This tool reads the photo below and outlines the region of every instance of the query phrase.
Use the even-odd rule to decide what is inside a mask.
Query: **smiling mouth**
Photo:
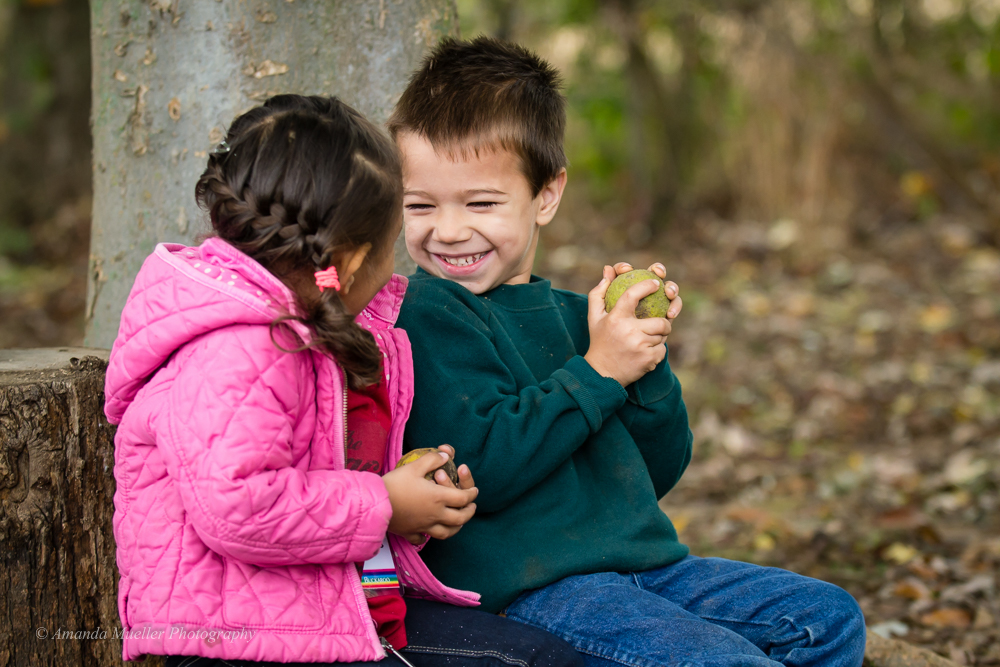
[[[488,251],[471,255],[454,257],[450,257],[442,255],[437,255],[442,261],[452,266],[459,267],[465,267],[473,265],[488,253]]]

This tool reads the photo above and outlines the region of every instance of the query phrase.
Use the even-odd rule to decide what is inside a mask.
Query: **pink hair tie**
[[[330,266],[329,268],[315,272],[314,275],[316,284],[319,288],[320,292],[323,292],[325,288],[332,288],[338,292],[341,287],[336,267]]]

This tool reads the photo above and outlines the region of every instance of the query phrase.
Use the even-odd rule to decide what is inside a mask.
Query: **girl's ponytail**
[[[371,244],[370,257],[389,250],[391,233],[401,214],[402,190],[401,166],[396,148],[387,137],[355,111],[335,98],[284,95],[271,98],[263,104],[236,119],[220,149],[210,155],[208,165],[195,189],[199,204],[209,211],[215,233],[288,283],[293,272],[307,266],[310,273],[330,267],[336,252]],[[299,319],[314,331],[312,346],[320,346],[333,355],[346,371],[351,387],[361,387],[381,379],[381,354],[371,334],[358,326],[335,290],[326,290],[316,298],[301,302],[306,317],[283,316],[272,322],[272,328],[289,319]]]

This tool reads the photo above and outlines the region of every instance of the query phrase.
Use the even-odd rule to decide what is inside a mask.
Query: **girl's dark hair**
[[[386,251],[402,209],[402,171],[397,149],[388,137],[351,107],[332,97],[278,95],[235,119],[223,144],[209,158],[207,167],[195,189],[197,203],[209,212],[215,234],[261,264],[288,284],[290,275],[307,266],[311,272],[328,268],[338,252],[371,243],[370,258]],[[346,372],[351,387],[362,387],[381,379],[381,354],[371,334],[358,326],[334,289],[317,292],[319,298],[308,304],[299,299],[306,317],[297,318],[287,315],[276,320],[272,327],[287,319],[298,319],[314,330],[312,345],[321,347],[333,355]]]

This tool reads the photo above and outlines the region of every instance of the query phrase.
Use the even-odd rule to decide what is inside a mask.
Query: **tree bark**
[[[119,626],[116,597],[117,575],[112,527],[114,483],[113,429],[103,417],[103,391],[107,352],[77,348],[0,351],[0,538],[3,566],[0,570],[0,600],[4,600],[0,628],[0,665],[18,667],[53,665],[103,666],[121,664],[121,642],[113,634]],[[76,639],[76,631],[99,631],[93,639]],[[58,638],[73,632],[73,638]]]
[[[109,348],[116,334],[122,307],[141,263],[159,241],[193,242],[209,229],[205,217],[194,204],[193,189],[207,156],[235,116],[278,92],[337,95],[377,122],[383,123],[425,49],[444,35],[457,35],[458,23],[454,0],[338,0],[325,2],[305,0],[261,0],[251,3],[238,0],[91,0],[94,145],[94,215],[88,283],[86,344]],[[413,267],[401,242],[397,244],[397,270],[406,272]]]

